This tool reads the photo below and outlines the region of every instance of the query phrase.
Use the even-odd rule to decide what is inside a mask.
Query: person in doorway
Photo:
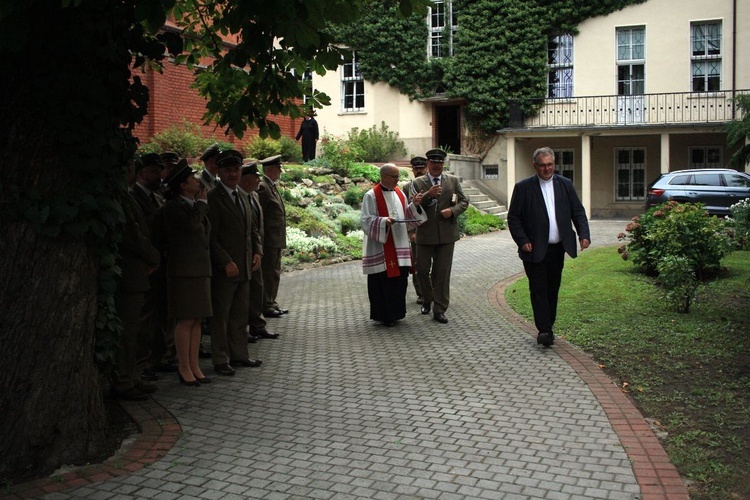
[[[517,246],[529,283],[529,289],[535,324],[538,331],[537,343],[549,348],[554,342],[553,326],[556,318],[558,296],[564,264],[565,252],[573,258],[577,257],[576,232],[582,251],[590,246],[590,233],[586,212],[570,180],[555,173],[555,155],[552,149],[544,147],[533,152],[533,167],[536,174],[520,181],[514,187],[507,218],[508,228]]]

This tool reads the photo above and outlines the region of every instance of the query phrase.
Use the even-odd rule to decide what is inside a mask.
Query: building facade
[[[591,217],[621,218],[635,216],[643,211],[647,185],[662,172],[689,168],[724,167],[736,149],[727,148],[725,124],[742,116],[731,98],[750,91],[750,0],[650,0],[604,16],[589,19],[579,24],[577,35],[562,34],[548,39],[549,74],[546,95],[538,97],[538,113],[526,117],[512,105],[510,127],[498,131],[499,141],[475,167],[462,169],[457,173],[478,183],[502,202],[508,201],[516,181],[533,174],[530,159],[535,148],[550,145],[557,153],[558,172],[572,179]],[[344,66],[336,76],[316,80],[314,85],[332,97],[333,105],[319,112],[321,126],[331,134],[345,134],[351,127],[368,128],[383,121],[404,140],[410,155],[421,154],[427,149],[445,144],[440,139],[452,121],[462,136],[460,103],[435,101],[413,102],[383,84],[372,85],[362,79],[353,90],[345,78],[356,77],[356,67],[347,73]],[[451,29],[443,29],[437,38],[431,33],[427,51],[449,51]],[[442,24],[452,26],[450,12],[443,12]],[[436,22],[433,10],[427,20],[431,29]]]

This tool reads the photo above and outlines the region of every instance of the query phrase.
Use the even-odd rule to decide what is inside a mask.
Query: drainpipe
[[[736,91],[736,43],[737,5],[737,0],[733,0],[732,21],[732,84],[732,96],[734,100]],[[732,106],[732,118],[733,120],[737,117],[735,116],[736,110],[736,106]]]

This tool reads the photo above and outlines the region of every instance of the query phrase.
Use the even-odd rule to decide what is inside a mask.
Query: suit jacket
[[[208,214],[211,227],[210,236],[210,248],[211,260],[214,266],[214,272],[221,276],[225,276],[225,266],[234,260],[239,270],[239,275],[230,280],[237,281],[249,280],[252,272],[252,254],[263,254],[258,228],[253,225],[252,214],[247,198],[240,193],[239,199],[243,206],[246,217],[239,211],[232,197],[220,182],[216,187],[208,193],[208,199],[209,209]]]
[[[133,185],[130,189],[131,194],[138,204],[145,218],[150,225],[153,223],[154,216],[160,207],[164,205],[165,201],[161,194],[154,192],[155,201],[150,198],[142,188],[137,185]]]
[[[519,249],[519,256],[522,260],[537,263],[543,260],[547,251],[549,235],[549,220],[538,175],[534,175],[518,182],[514,188],[507,217],[508,228]],[[577,247],[576,234],[573,229],[574,224],[579,239],[591,239],[585,210],[570,180],[554,173],[552,180],[555,198],[555,214],[561,242],[566,252],[574,259],[577,255]],[[519,248],[527,243],[532,243],[532,252],[523,252]]]
[[[218,180],[209,172],[205,168],[201,173],[201,182],[209,189],[214,188],[218,184]]]
[[[442,195],[436,199],[425,196],[421,204],[422,208],[427,212],[428,220],[419,226],[416,231],[416,245],[435,245],[455,242],[461,238],[457,219],[468,207],[468,201],[463,192],[457,177],[443,173],[441,177],[441,184],[443,188]],[[425,175],[412,180],[412,184],[417,192],[424,192],[430,189],[431,185],[429,176]],[[440,212],[446,208],[450,208],[453,214],[450,218],[443,218]]]
[[[122,238],[118,248],[120,257],[118,263],[121,270],[121,277],[119,286],[123,292],[144,292],[150,289],[149,278],[149,268],[158,266],[160,261],[160,254],[151,242],[149,226],[135,199],[129,194],[125,194],[121,201],[122,207],[125,217],[123,228]]]
[[[191,206],[186,200],[179,196],[170,200],[162,207],[159,217],[164,222],[167,260],[167,276],[186,277],[209,277],[212,273],[209,246],[210,224],[207,216],[208,210],[208,203],[197,201]]]
[[[251,193],[247,193],[248,201],[251,207],[251,211],[253,215],[253,225],[258,228],[258,230],[260,237],[262,243],[264,239],[264,219],[263,212],[257,192],[253,192]]]
[[[263,212],[264,224],[263,245],[268,248],[286,248],[286,220],[284,203],[277,189],[273,187],[273,183],[268,177],[263,176],[257,192],[261,207]]]

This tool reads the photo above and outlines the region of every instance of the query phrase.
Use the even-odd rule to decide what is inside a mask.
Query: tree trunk
[[[93,354],[96,311],[97,273],[96,259],[81,241],[45,238],[27,224],[11,223],[0,227],[0,343],[7,368],[0,371],[0,431],[0,478],[19,478],[30,474],[50,472],[62,464],[82,462],[87,457],[100,452],[105,437],[106,423],[101,393],[100,380]]]

